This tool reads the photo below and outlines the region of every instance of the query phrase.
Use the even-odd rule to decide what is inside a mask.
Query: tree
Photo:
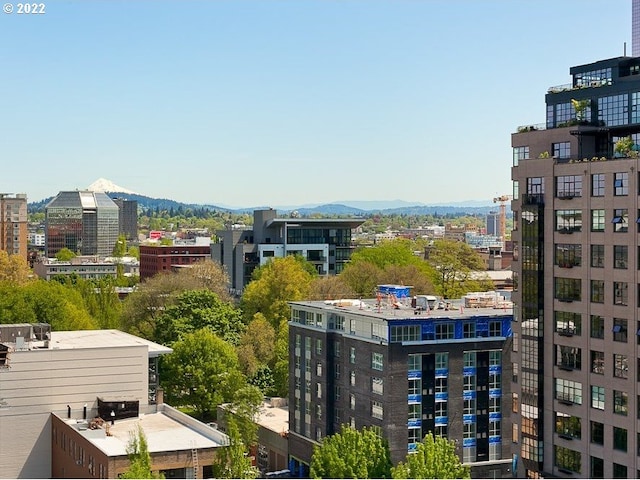
[[[348,264],[340,275],[341,280],[345,283],[355,292],[358,297],[371,298],[375,295],[376,286],[382,283],[380,280],[383,274],[383,270],[370,261],[364,260],[359,261]]]
[[[208,290],[192,290],[183,292],[177,296],[174,304],[166,307],[165,312],[157,319],[154,337],[156,342],[169,345],[186,334],[205,328],[208,328],[219,337],[233,345],[237,345],[246,326],[242,323],[241,312],[229,303],[222,302],[215,293]]]
[[[283,397],[288,397],[289,377],[289,367],[288,356],[289,352],[288,331],[288,319],[282,319],[278,330],[275,347],[275,354],[273,362],[273,368],[274,388],[276,395]]]
[[[310,286],[309,300],[330,300],[344,298],[354,298],[357,296],[354,290],[343,280],[342,276],[331,275],[314,278]]]
[[[55,258],[59,261],[63,262],[67,262],[76,257],[76,253],[72,251],[68,248],[64,247],[58,251],[55,256]]]
[[[148,448],[147,440],[142,427],[138,424],[136,430],[130,431],[129,434],[130,438],[126,448],[126,450],[130,463],[128,470],[123,473],[119,478],[132,479],[163,479],[165,475],[154,473],[151,469],[151,457]]]
[[[181,269],[177,274],[179,278],[183,279],[190,284],[194,284],[196,288],[209,290],[217,294],[221,301],[228,302],[232,300],[229,291],[229,278],[221,265],[211,260],[205,260],[194,264],[189,268]]]
[[[25,258],[16,254],[9,255],[5,250],[0,250],[0,281],[7,281],[19,285],[23,285],[32,280],[31,271]]]
[[[118,236],[118,239],[115,244],[112,252],[114,257],[124,257],[127,252],[127,244],[126,237],[123,233]]]
[[[340,432],[324,438],[319,446],[314,446],[309,475],[313,478],[390,478],[392,464],[391,463],[388,443],[371,429],[366,427],[359,431],[347,425],[343,425]]]
[[[270,365],[275,355],[275,348],[276,334],[274,329],[271,325],[261,313],[256,313],[253,320],[248,324],[246,329],[241,338],[238,347],[238,355],[242,371],[249,377],[253,377],[262,365]]]
[[[472,272],[485,269],[481,258],[470,246],[463,242],[442,239],[435,241],[428,251],[428,261],[433,269],[431,277],[437,293],[445,298],[457,298],[469,292],[490,289],[489,284],[484,284],[472,276]]]
[[[214,418],[218,405],[232,401],[236,392],[246,384],[245,379],[239,370],[238,358],[233,346],[218,337],[208,327],[192,333],[185,334],[183,338],[172,345],[173,353],[163,358],[163,365],[164,379],[163,384],[168,403],[176,406],[192,408],[200,419]]]
[[[303,300],[308,298],[311,283],[313,277],[306,268],[306,261],[294,256],[288,256],[283,258],[275,258],[265,265],[254,270],[252,280],[245,289],[242,299],[242,306],[245,318],[252,319],[255,313],[262,313],[276,330],[282,319],[289,319],[290,314],[289,301]]]
[[[422,442],[417,445],[417,450],[407,455],[405,462],[400,462],[396,467],[392,467],[391,472],[394,479],[466,479],[470,478],[470,470],[468,466],[462,465],[458,456],[455,452],[456,447],[454,442],[439,436],[434,436],[430,431],[425,437]]]
[[[216,449],[214,459],[212,463],[212,478],[239,479],[253,479],[258,477],[259,473],[257,469],[251,465],[251,460],[246,453],[246,447],[242,441],[238,426],[232,421],[227,427],[227,435],[229,439],[229,444]]]

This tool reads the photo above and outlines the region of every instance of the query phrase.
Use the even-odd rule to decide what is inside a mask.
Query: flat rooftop
[[[448,301],[450,306],[446,308],[430,310],[417,310],[411,306],[411,297],[406,297],[393,302],[389,301],[385,298],[378,304],[377,299],[347,299],[324,301],[302,301],[290,302],[290,304],[316,308],[326,311],[334,311],[339,314],[345,312],[382,319],[388,321],[414,319],[454,319],[471,318],[479,316],[501,316],[513,314],[513,305],[509,302],[504,302],[498,307],[485,308],[465,307],[463,299]]]
[[[152,357],[171,353],[173,349],[118,330],[79,330],[77,331],[55,331],[51,332],[50,348],[61,349],[90,349],[135,346],[143,345],[148,348],[149,356]]]
[[[288,406],[272,406],[271,402],[265,401],[260,409],[257,421],[258,425],[275,432],[279,434],[289,432],[289,411]]]
[[[112,425],[106,419],[103,427],[94,430],[89,429],[84,421],[73,419],[61,419],[68,425],[76,430],[92,444],[110,457],[127,456],[126,449],[131,437],[131,432],[136,432],[139,424],[147,438],[149,453],[171,451],[190,450],[194,448],[201,449],[215,448],[226,444],[228,438],[223,433],[171,408],[170,415],[163,411],[159,411],[155,413],[141,414],[138,417],[118,420]],[[180,421],[182,415],[186,417],[184,421]]]

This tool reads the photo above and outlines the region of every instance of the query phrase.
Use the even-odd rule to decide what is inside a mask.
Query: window
[[[623,378],[628,378],[628,356],[623,354],[613,354],[614,373],[614,377]]]
[[[408,361],[407,363],[408,367],[408,371],[420,371],[422,367],[421,368],[422,362],[421,363],[422,357],[423,356],[419,355],[408,355]]]
[[[627,172],[619,172],[614,174],[614,196],[624,196],[628,195],[629,180]]]
[[[316,376],[322,376],[322,363],[317,363],[316,366]]]
[[[572,312],[554,311],[555,325],[555,331],[561,335],[568,336],[581,335],[581,314]]]
[[[554,450],[555,464],[558,469],[564,470],[569,472],[580,473],[581,467],[581,453],[558,445],[554,445]]]
[[[605,251],[604,245],[591,245],[591,267],[600,268],[604,268],[604,249]]]
[[[350,347],[350,362],[351,364],[355,364],[356,360],[356,348],[354,347]]]
[[[614,300],[614,304],[617,305],[624,305],[624,306],[628,305],[628,284],[625,282],[613,282]]]
[[[581,418],[562,413],[556,411],[555,416],[555,429],[556,433],[562,436],[579,439],[581,438]]]
[[[614,425],[613,430],[613,449],[627,452],[627,430],[623,428],[615,427]]]
[[[605,410],[605,391],[604,387],[592,385],[591,388],[591,407],[601,410]]]
[[[628,477],[627,470],[627,466],[616,463],[613,463],[613,478],[616,479],[627,479]]]
[[[627,319],[615,318],[613,320],[613,329],[612,327],[613,337],[614,341],[627,343]]]
[[[578,382],[557,378],[555,380],[556,399],[565,403],[582,404],[582,384]]]
[[[555,244],[555,264],[563,268],[570,268],[581,265],[581,255],[582,246],[578,244]]]
[[[595,197],[604,196],[605,192],[605,174],[593,174],[591,177],[591,187],[592,191],[591,194]]]
[[[502,326],[501,321],[490,321],[489,324],[489,336],[492,337],[498,337],[502,336]]]
[[[555,277],[554,282],[555,298],[561,301],[568,302],[577,301],[581,301],[581,280],[572,278]]]
[[[435,416],[438,417],[446,417],[447,415],[447,402],[436,402],[435,405]]]
[[[518,413],[519,409],[519,403],[518,394],[514,392],[512,392],[512,412],[514,413]]]
[[[570,142],[561,142],[553,144],[553,157],[560,159],[565,159],[570,158],[571,152],[570,146]]]
[[[436,393],[446,393],[447,391],[448,380],[447,377],[436,377],[435,382],[435,389]]]
[[[591,421],[590,423],[591,427],[591,431],[590,438],[591,443],[602,445],[604,444],[604,424],[599,422]]]
[[[591,315],[591,319],[590,334],[591,338],[604,339],[604,317],[597,315]]]
[[[574,370],[581,370],[581,349],[576,347],[560,345],[556,345],[556,365],[563,369]]]
[[[454,323],[437,323],[435,326],[435,339],[438,340],[446,339],[450,339],[454,338]]]
[[[582,231],[582,210],[557,210],[555,213],[556,231],[563,233],[570,233]]]
[[[569,175],[565,176],[560,176],[556,177],[556,196],[559,198],[569,198],[580,197],[582,194],[582,176],[576,175]],[[557,158],[563,158],[562,156]]]
[[[590,296],[591,302],[596,303],[604,303],[604,281],[600,280],[591,280],[591,289]]]
[[[420,340],[421,333],[419,325],[406,325],[402,326],[391,326],[391,342],[399,342],[416,341]]]
[[[604,463],[603,459],[596,457],[590,456],[590,474],[589,478],[595,479],[600,478],[604,478]]]
[[[371,368],[375,370],[382,371],[383,369],[383,354],[381,353],[372,352],[371,367]]]
[[[605,232],[605,209],[592,209],[591,212],[591,231],[596,232]]]
[[[500,366],[502,362],[502,352],[499,350],[490,350],[489,353],[489,365],[492,366]]]
[[[322,339],[316,339],[316,355],[322,355],[323,343]]]
[[[334,367],[334,378],[337,380],[339,380],[341,375],[341,365],[339,364],[335,364]]]
[[[463,325],[463,338],[474,338],[476,335],[476,324],[473,320],[469,322],[464,322]]]
[[[384,392],[384,388],[383,379],[378,377],[372,377],[372,381],[371,383],[372,387],[372,392],[378,394],[382,395]]]
[[[371,417],[379,419],[383,419],[383,406],[381,402],[375,400],[371,402]]]
[[[628,261],[628,246],[624,245],[615,245],[613,250],[614,254],[613,263],[615,269],[627,269]]]
[[[614,409],[614,413],[617,414],[627,416],[628,414],[628,393],[616,390],[613,390]]]
[[[463,377],[463,390],[466,391],[475,391],[476,389],[476,375],[466,375],[464,376]]]
[[[529,146],[520,146],[518,147],[514,147],[513,150],[513,166],[518,166],[519,162],[519,161],[529,159]]]
[[[463,354],[463,366],[466,367],[476,367],[477,363],[477,353],[474,351],[464,351]]]
[[[334,356],[336,357],[340,357],[341,355],[341,345],[340,341],[335,341],[334,344]]]
[[[597,374],[604,374],[604,352],[596,351],[591,350],[591,372]]]
[[[489,377],[489,388],[492,389],[497,389],[501,388],[501,374],[490,374]]]
[[[438,369],[448,369],[448,355],[447,351],[442,353],[436,353],[435,358],[435,368]]]
[[[614,214],[611,222],[614,224],[614,232],[628,232],[628,209],[614,209]]]
[[[519,364],[514,362],[512,364],[512,382],[517,383],[518,381]]]
[[[355,410],[356,406],[356,401],[354,393],[349,395],[350,403],[350,408],[353,410]]]

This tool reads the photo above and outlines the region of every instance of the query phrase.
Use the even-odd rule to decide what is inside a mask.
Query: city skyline
[[[549,87],[570,82],[568,66],[624,55],[631,55],[631,3],[590,2],[588,8],[576,0],[527,2],[409,1],[397,1],[69,2],[47,1],[44,15],[1,14],[0,19],[0,57],[4,66],[0,154],[6,169],[0,181],[0,191],[27,193],[30,202],[50,197],[61,190],[82,189],[101,176],[141,194],[187,202],[234,206],[315,204],[350,200],[403,201],[426,204],[485,199],[511,193],[511,135],[519,125],[544,123],[543,95]],[[598,24],[620,25],[594,40]]]

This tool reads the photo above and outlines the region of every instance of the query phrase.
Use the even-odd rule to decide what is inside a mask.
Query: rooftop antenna
[[[623,51],[623,56],[626,57],[627,55],[626,50],[627,44],[628,43],[624,42]]]

